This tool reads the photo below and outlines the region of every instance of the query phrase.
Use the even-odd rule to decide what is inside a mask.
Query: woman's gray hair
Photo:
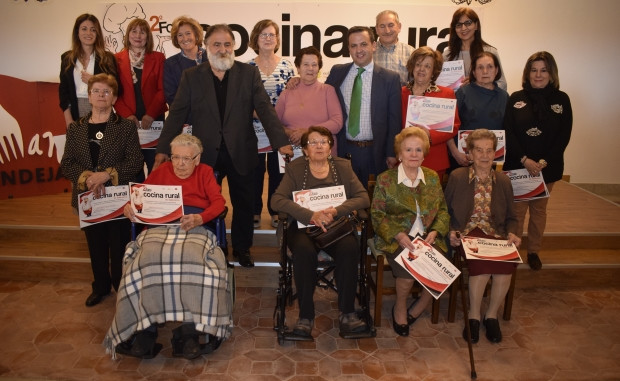
[[[188,146],[196,148],[200,154],[203,152],[203,147],[201,141],[196,137],[192,135],[186,134],[183,133],[177,136],[170,142],[171,151],[174,146]]]
[[[476,129],[471,132],[466,138],[466,145],[468,150],[471,151],[474,149],[474,145],[475,141],[485,139],[491,140],[493,143],[493,149],[496,150],[497,148],[498,141],[497,137],[493,131],[486,129]]]

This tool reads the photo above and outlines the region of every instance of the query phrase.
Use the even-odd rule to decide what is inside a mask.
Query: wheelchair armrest
[[[228,211],[228,207],[226,205],[224,209],[217,217],[213,218],[216,219],[221,219],[219,218],[224,219],[227,215]]]
[[[357,215],[360,220],[368,221],[369,219],[369,214],[367,210],[368,209],[359,209],[361,210],[357,210]]]

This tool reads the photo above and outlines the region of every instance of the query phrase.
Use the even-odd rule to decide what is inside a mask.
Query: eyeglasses
[[[178,164],[180,161],[182,164],[186,164],[191,162],[197,158],[200,154],[198,154],[193,157],[186,157],[188,156],[183,157],[178,155],[171,155],[171,161]]]
[[[455,24],[455,29],[460,29],[464,26],[468,28],[474,23],[473,21],[469,20],[466,21],[460,24],[460,22]]]
[[[314,140],[312,141],[307,141],[308,145],[315,147],[316,146],[320,146],[329,145],[331,142],[328,140]]]
[[[102,95],[106,97],[110,95],[111,95],[112,91],[107,89],[103,90],[95,89],[91,89],[90,93],[97,96],[100,95]]]
[[[271,33],[262,33],[258,36],[262,39],[273,39],[278,35]]]

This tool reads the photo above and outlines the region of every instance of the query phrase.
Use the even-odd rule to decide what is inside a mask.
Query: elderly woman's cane
[[[471,372],[471,379],[476,379],[477,377],[473,353],[473,349],[471,339],[471,332],[469,323],[467,301],[466,302],[464,280],[462,271],[459,281],[462,303],[463,313],[466,330]],[[460,253],[461,250],[454,250],[455,260],[460,271],[462,269]],[[461,233],[457,232],[457,238],[461,238],[460,234]],[[460,247],[462,248],[462,244]]]

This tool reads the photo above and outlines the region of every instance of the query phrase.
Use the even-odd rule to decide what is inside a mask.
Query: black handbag
[[[356,231],[357,219],[353,216],[343,216],[327,225],[325,227],[327,231],[325,232],[319,227],[315,226],[306,228],[306,232],[310,238],[314,241],[316,248],[323,249],[331,245],[347,235],[351,234],[352,232]]]

